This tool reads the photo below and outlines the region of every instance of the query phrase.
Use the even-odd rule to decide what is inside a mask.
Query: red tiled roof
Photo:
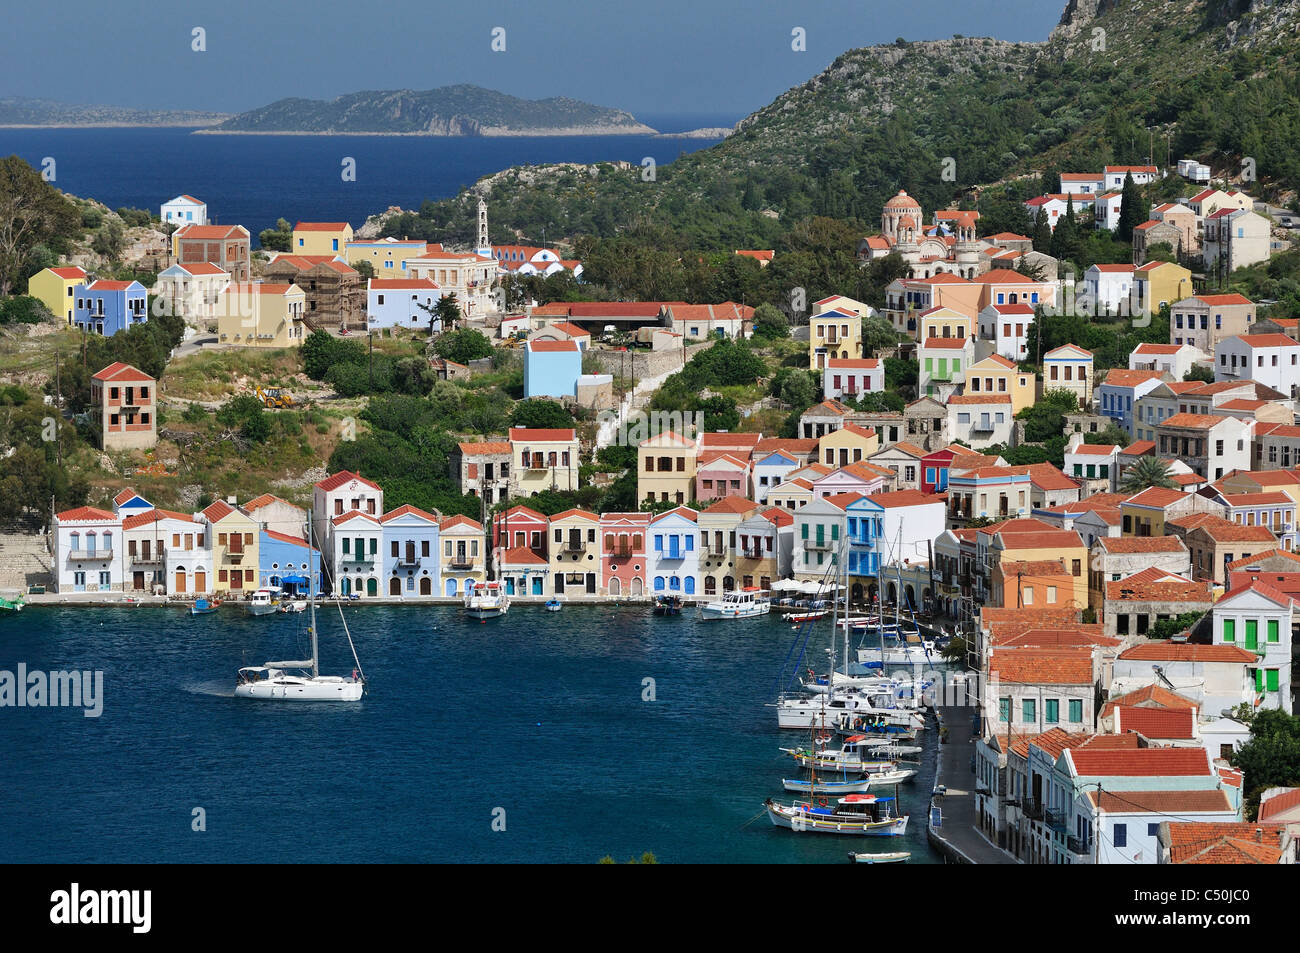
[[[483,528],[480,523],[464,515],[457,514],[453,516],[448,517],[440,522],[440,531],[445,531],[462,526],[464,526],[477,532],[481,532]]]
[[[1300,806],[1300,787],[1283,790],[1265,800],[1261,799],[1258,814],[1258,820],[1264,821]]]
[[[103,381],[115,380],[120,381],[135,381],[154,382],[153,378],[137,368],[121,361],[112,363],[93,375],[93,379]]]
[[[1211,776],[1211,770],[1206,750],[1198,747],[1185,747],[1114,749],[1083,747],[1069,750],[1064,756],[1071,761],[1076,776],[1180,777]]]
[[[570,340],[534,340],[527,342],[527,349],[534,352],[578,352],[580,349],[576,341]]]
[[[1098,715],[1099,719],[1105,719],[1116,707],[1141,708],[1158,708],[1169,709],[1173,708],[1198,710],[1200,706],[1192,700],[1156,684],[1152,684],[1127,693],[1107,701]]]
[[[512,451],[510,444],[504,441],[483,441],[481,442],[461,442],[457,444],[458,448],[463,456],[473,457],[504,454],[509,455]]]
[[[1254,663],[1257,658],[1256,654],[1235,645],[1222,644],[1212,645],[1153,641],[1134,646],[1120,654],[1119,659],[1139,661],[1180,661],[1226,663]]]
[[[1032,684],[1086,685],[1094,682],[1092,656],[1089,650],[1047,650],[1016,648],[1009,649],[1000,647],[991,654],[989,661],[989,676],[1005,683]]]
[[[297,222],[292,231],[307,231],[330,232],[342,231],[349,227],[349,223],[345,222]]]
[[[439,521],[439,516],[409,504],[405,504],[382,515],[380,519],[380,523],[386,523],[394,519],[407,515],[415,515],[435,524]]]
[[[83,506],[77,508],[66,510],[57,514],[56,517],[61,523],[66,522],[100,521],[117,522],[117,515],[94,507]]]
[[[1268,824],[1169,821],[1168,828],[1170,862],[1174,864],[1275,864],[1280,863],[1285,826]]]
[[[512,427],[509,431],[509,439],[512,443],[522,441],[555,442],[571,442],[575,440],[575,430],[571,428],[556,428],[552,429],[540,428]]]
[[[1163,537],[1102,537],[1097,539],[1096,544],[1110,553],[1117,554],[1172,552],[1187,552],[1186,547],[1178,536],[1167,536]]]
[[[512,565],[548,565],[547,559],[537,554],[527,547],[521,546],[508,549],[502,557],[502,563]]]
[[[1093,805],[1110,814],[1130,813],[1175,815],[1220,812],[1234,812],[1225,792],[1219,789],[1196,789],[1192,790],[1133,790],[1118,792],[1090,790],[1086,792]]]
[[[1189,740],[1194,738],[1194,710],[1187,708],[1170,708],[1127,706],[1117,706],[1119,732],[1133,731],[1152,739],[1168,739]]]
[[[356,480],[376,490],[382,489],[379,485],[351,471],[342,470],[315,484],[317,488],[327,492],[331,491],[351,481]]]

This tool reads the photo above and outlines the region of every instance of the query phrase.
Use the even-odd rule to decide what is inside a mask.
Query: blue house
[[[382,576],[385,594],[394,597],[439,596],[439,517],[410,505],[403,505],[383,515],[380,521],[383,527],[383,544]]]
[[[849,576],[873,577],[878,574],[880,567],[880,542],[883,532],[884,506],[868,497],[861,497],[846,506],[848,550],[848,572]]]
[[[306,596],[309,591],[309,584],[314,576],[312,588],[318,595],[322,590],[322,575],[319,549],[309,546],[306,540],[263,528],[260,532],[258,555],[259,559],[259,588],[280,588],[291,594]]]
[[[109,336],[147,321],[147,291],[139,281],[117,281],[100,279],[88,284],[77,284],[74,290],[73,324],[91,333]]]
[[[524,357],[524,397],[576,397],[577,381],[581,374],[582,355],[577,343],[572,340],[534,340],[526,343]]]
[[[656,517],[651,521],[648,534],[650,545],[649,571],[652,578],[652,591],[657,594],[696,595],[699,570],[699,554],[696,541],[700,532],[696,522],[696,511],[687,507],[678,507]]]

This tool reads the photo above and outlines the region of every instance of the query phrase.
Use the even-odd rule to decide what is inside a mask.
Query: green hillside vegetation
[[[977,188],[1005,182],[1012,199],[1037,194],[1043,174],[1145,162],[1150,148],[1157,161],[1193,156],[1235,176],[1242,156],[1254,157],[1259,180],[1251,190],[1275,197],[1300,185],[1300,159],[1292,145],[1300,132],[1300,80],[1291,8],[1234,14],[1241,5],[1225,0],[1199,0],[1175,5],[1153,0],[1122,0],[1092,22],[1068,24],[1043,44],[1014,44],[985,38],[906,43],[848,51],[814,78],[743,121],[733,137],[657,169],[654,181],[642,181],[640,167],[523,167],[490,177],[478,186],[490,194],[494,226],[536,243],[562,225],[570,237],[643,233],[648,225],[669,228],[686,246],[697,249],[776,248],[778,263],[797,227],[812,215],[875,226],[883,202],[903,187],[929,211],[953,203],[982,208],[990,231],[1008,228],[1026,235],[1031,224],[993,188],[976,197]],[[422,205],[417,217],[446,240],[473,241],[473,203],[465,196]],[[1094,49],[1094,29],[1104,30],[1105,49]]]
[[[291,97],[233,116],[215,126],[213,131],[368,133],[394,133],[440,135],[477,135],[490,128],[525,133],[532,130],[574,127],[636,132],[646,129],[632,115],[620,110],[598,106],[565,97],[527,100],[473,85],[463,84],[422,91],[408,90],[366,91],[347,94],[328,101]]]

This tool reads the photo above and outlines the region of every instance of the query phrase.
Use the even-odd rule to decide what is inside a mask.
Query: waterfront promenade
[[[973,728],[974,708],[945,706],[937,709],[937,714],[946,730],[946,742],[939,744],[935,786],[946,786],[945,793],[932,798],[932,805],[942,811],[941,827],[929,827],[929,834],[932,845],[952,862],[980,864],[1010,864],[1016,862],[1011,856],[990,844],[978,830],[974,790],[975,778],[971,768],[975,742]]]

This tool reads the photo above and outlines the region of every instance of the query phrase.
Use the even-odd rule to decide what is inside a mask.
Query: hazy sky
[[[1043,40],[1059,18],[1064,0],[785,0],[499,0],[450,4],[437,0],[285,3],[275,0],[159,4],[156,0],[66,0],[9,5],[0,35],[0,96],[38,97],[78,103],[239,111],[289,96],[324,99],[361,89],[426,88],[470,82],[528,98],[565,95],[642,114],[746,114],[816,74],[847,49],[896,39],[943,39],[955,33],[1013,40]],[[491,30],[499,26],[506,29],[506,52],[491,52]],[[807,52],[791,51],[791,30],[797,26],[806,30]],[[191,51],[192,28],[205,28],[207,52]]]

